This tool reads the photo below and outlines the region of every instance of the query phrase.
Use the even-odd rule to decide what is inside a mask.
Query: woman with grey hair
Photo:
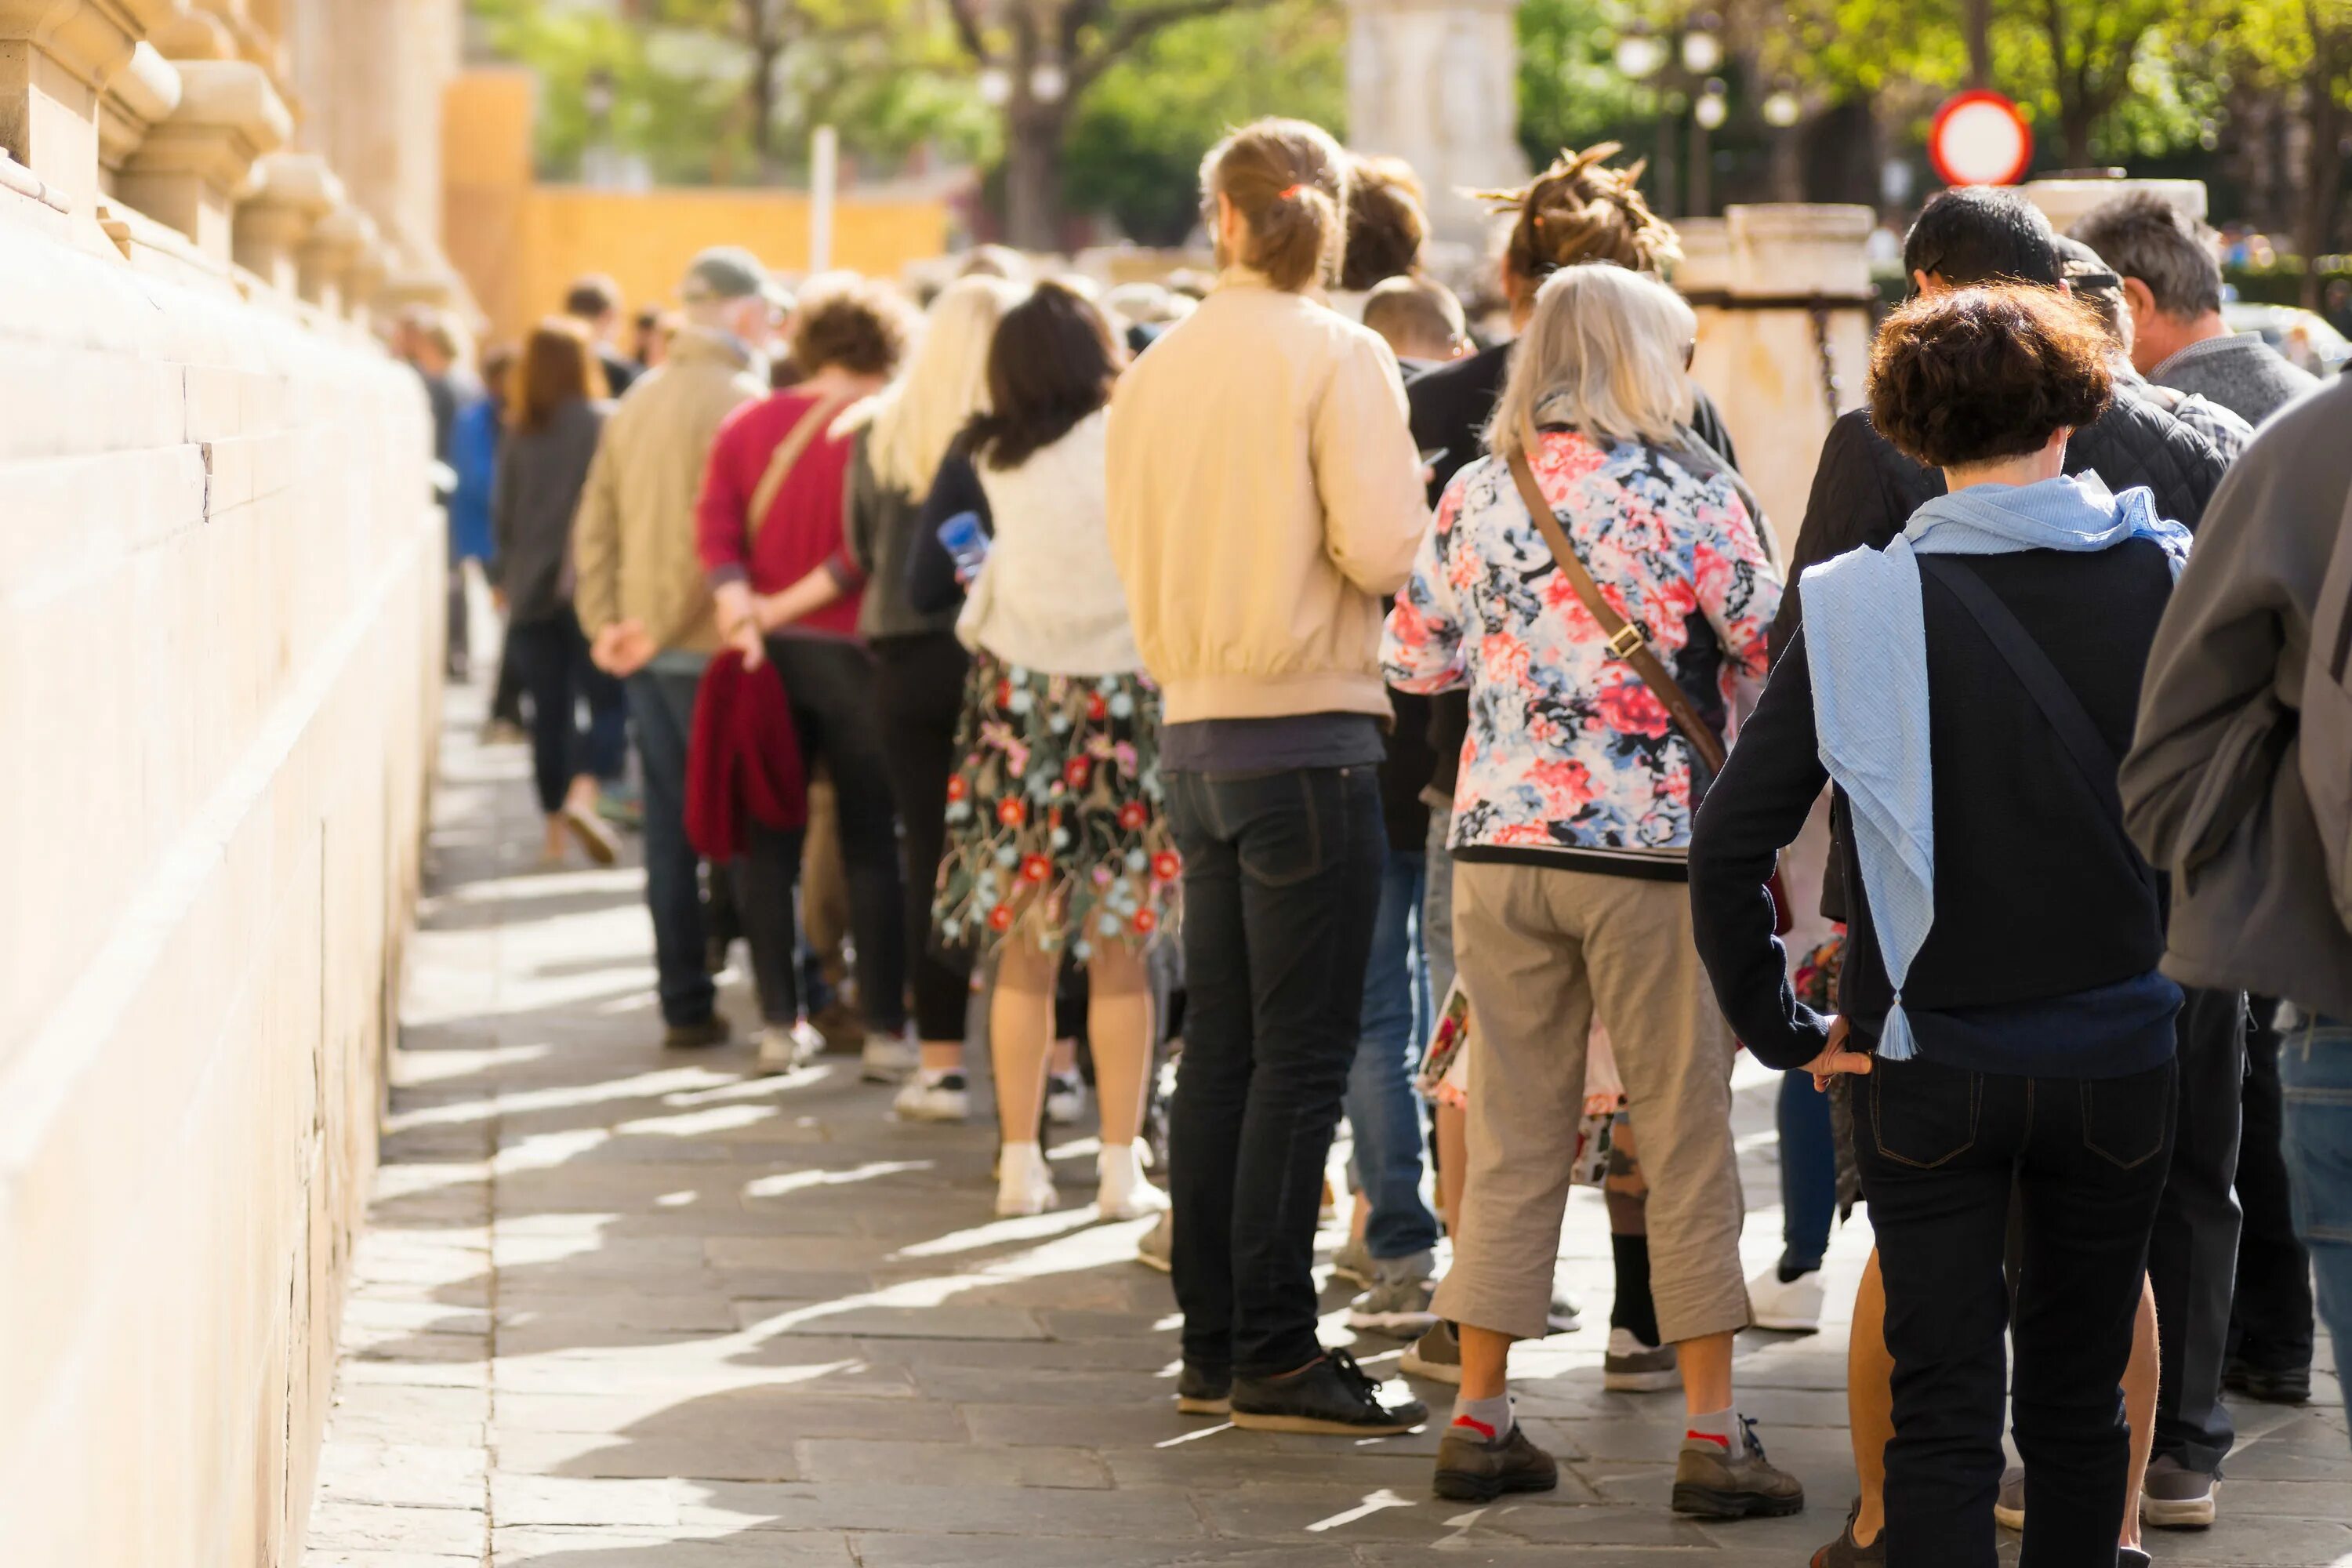
[[[1468,1174],[1453,1268],[1433,1305],[1459,1328],[1462,1390],[1437,1456],[1439,1495],[1475,1500],[1556,1486],[1556,1465],[1515,1427],[1506,1387],[1509,1343],[1546,1333],[1553,1265],[1584,1100],[1587,1035],[1596,1016],[1610,1033],[1649,1184],[1652,1286],[1663,1340],[1676,1345],[1689,1417],[1673,1493],[1675,1511],[1718,1519],[1792,1513],[1803,1506],[1801,1483],[1770,1465],[1732,1402],[1732,1336],[1750,1321],[1738,1247],[1741,1205],[1729,1120],[1733,1041],[1699,969],[1685,883],[1693,815],[1719,739],[1768,672],[1767,635],[1781,590],[1739,488],[1682,442],[1693,403],[1685,364],[1696,325],[1687,305],[1657,280],[1608,264],[1561,268],[1544,282],[1493,419],[1489,457],[1457,474],[1385,630],[1383,661],[1390,684],[1412,692],[1470,689],[1470,733],[1453,811],[1457,965],[1473,1010]]]

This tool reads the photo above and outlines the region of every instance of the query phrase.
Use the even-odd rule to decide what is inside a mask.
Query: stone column
[[[1864,248],[1874,217],[1869,208],[1856,205],[1768,205],[1730,206],[1718,230],[1696,219],[1682,226],[1690,258],[1675,280],[1693,300],[1702,320],[1693,374],[1719,403],[1743,471],[1769,515],[1785,561],[1791,552],[1822,443],[1836,415],[1861,405],[1873,317],[1869,302],[1874,296]]]
[[[1350,142],[1358,151],[1400,156],[1412,164],[1426,188],[1433,234],[1443,241],[1480,246],[1489,227],[1485,207],[1465,192],[1516,184],[1528,175],[1526,158],[1516,142],[1517,94],[1516,0],[1348,0],[1350,22],[1348,61]]]
[[[100,101],[108,86],[131,65],[136,46],[150,26],[169,17],[176,0],[0,0],[0,151],[69,203],[87,204],[98,192]]]
[[[233,223],[233,251],[236,263],[281,291],[294,293],[298,283],[297,251],[319,220],[344,202],[342,187],[321,158],[307,153],[276,153],[258,160],[236,205]]]
[[[291,119],[262,68],[245,60],[205,60],[178,62],[183,91],[179,104],[126,162],[116,190],[125,203],[188,237],[205,254],[225,263],[231,259],[233,203],[257,160],[283,145],[291,131]]]
[[[365,212],[351,208],[364,225],[362,240],[349,263],[342,280],[342,305],[346,318],[363,329],[371,327],[393,260],[392,247]]]
[[[157,125],[176,109],[183,92],[177,69],[148,41],[139,42],[127,66],[105,89],[100,100],[98,128],[101,183],[110,191],[125,163]]]
[[[2021,189],[2044,214],[2062,235],[2095,207],[2123,195],[2151,194],[2162,196],[2200,224],[2208,213],[2207,189],[2201,181],[2175,179],[2055,179],[2029,182]]]
[[[373,221],[355,206],[344,204],[324,216],[311,229],[297,251],[299,297],[331,315],[348,314],[353,295],[352,282],[364,255],[378,243]]]

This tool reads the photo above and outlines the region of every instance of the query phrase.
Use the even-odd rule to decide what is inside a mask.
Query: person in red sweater
[[[836,431],[841,414],[886,385],[908,345],[913,310],[883,285],[845,277],[818,279],[801,294],[791,331],[791,358],[807,373],[800,384],[737,409],[718,430],[697,507],[698,548],[716,601],[719,631],[752,668],[772,659],[782,679],[804,758],[829,768],[838,802],[843,855],[848,875],[858,997],[866,1026],[866,1075],[887,1082],[912,1069],[916,1054],[907,1037],[907,955],[895,815],[874,699],[871,658],[855,636],[865,583],[844,542],[844,498],[853,438]],[[790,970],[790,957],[773,951],[791,935],[797,863],[754,839],[745,893],[758,907],[744,910],[754,950],[761,972]]]

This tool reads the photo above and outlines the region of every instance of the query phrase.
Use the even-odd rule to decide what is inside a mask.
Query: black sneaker
[[[1852,1529],[1859,1515],[1861,1499],[1857,1497],[1851,1507],[1846,1523],[1836,1539],[1817,1550],[1810,1561],[1810,1568],[1882,1568],[1885,1562],[1885,1535],[1883,1530],[1867,1547],[1855,1543]]]
[[[2231,1356],[2225,1363],[2222,1377],[2222,1387],[2259,1402],[2292,1405],[2307,1404],[2311,1396],[2311,1378],[2309,1366],[2277,1368],[2260,1367],[2241,1356]]]
[[[1228,1367],[1205,1367],[1187,1361],[1181,1367],[1177,1387],[1177,1405],[1179,1414],[1225,1416],[1232,1413],[1232,1373]]]
[[[710,1047],[725,1044],[730,1037],[730,1026],[725,1016],[715,1014],[705,1019],[692,1024],[672,1024],[666,1026],[662,1042],[664,1049],[688,1049]]]
[[[1273,1377],[1235,1376],[1231,1393],[1234,1425],[1248,1430],[1384,1436],[1403,1433],[1427,1420],[1427,1407],[1410,1398],[1391,1406],[1381,1403],[1378,1385],[1346,1351],[1333,1349],[1298,1372]]]
[[[1433,1485],[1435,1495],[1447,1500],[1487,1502],[1503,1494],[1547,1491],[1557,1489],[1559,1475],[1555,1459],[1536,1446],[1515,1421],[1507,1436],[1491,1438],[1483,1428],[1458,1420],[1445,1430],[1437,1452]]]

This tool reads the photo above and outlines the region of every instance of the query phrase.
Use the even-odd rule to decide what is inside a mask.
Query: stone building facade
[[[418,384],[369,330],[373,308],[447,294],[438,247],[438,84],[455,58],[455,0],[0,0],[0,1561],[14,1568],[269,1568],[298,1563],[351,1243],[372,1166],[401,941],[416,892],[426,781],[437,716],[446,529],[430,500],[429,420]]]

